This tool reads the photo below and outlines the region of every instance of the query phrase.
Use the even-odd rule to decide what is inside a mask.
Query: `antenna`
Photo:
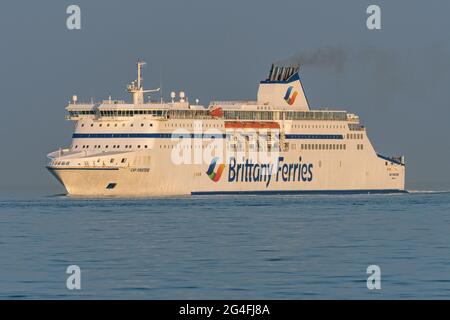
[[[144,90],[142,86],[142,66],[146,64],[144,61],[138,59],[137,64],[137,80],[134,81],[129,85],[127,87],[128,92],[132,93],[133,97],[133,103],[136,104],[143,104],[144,102],[144,93],[147,93],[160,91],[160,88],[149,90]]]
[[[162,105],[163,103],[163,91],[162,76],[163,68],[161,64],[160,69],[160,101]]]
[[[141,72],[142,74],[141,70],[142,66],[144,66],[146,63],[143,61],[142,60],[138,60],[137,63],[137,85],[138,89],[141,88],[141,83],[142,79]]]

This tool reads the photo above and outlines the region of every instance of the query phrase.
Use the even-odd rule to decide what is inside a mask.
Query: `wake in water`
[[[408,193],[417,194],[443,194],[450,193],[450,190],[408,190],[407,189]]]

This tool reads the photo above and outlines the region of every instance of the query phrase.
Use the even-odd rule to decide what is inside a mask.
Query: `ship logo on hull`
[[[216,172],[214,171],[216,166],[217,162],[219,159],[218,157],[215,157],[212,161],[206,173],[212,181],[216,182],[220,179],[224,169],[225,165],[226,164],[220,164]]]
[[[296,91],[292,92],[293,86],[289,86],[284,97],[284,100],[290,105],[294,104],[296,98],[298,94],[298,92]]]

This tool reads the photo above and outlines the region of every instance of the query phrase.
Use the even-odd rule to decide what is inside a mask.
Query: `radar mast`
[[[148,90],[144,90],[142,84],[142,67],[146,64],[143,60],[138,60],[137,63],[137,80],[132,81],[130,85],[127,86],[127,91],[131,93],[133,96],[133,104],[143,104],[144,102],[144,93],[155,92],[159,92],[160,88]]]

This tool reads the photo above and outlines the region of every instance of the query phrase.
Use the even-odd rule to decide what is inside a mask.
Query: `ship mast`
[[[143,104],[144,102],[144,93],[155,92],[159,92],[160,88],[148,90],[144,90],[142,84],[142,67],[146,64],[144,61],[138,60],[137,63],[137,80],[132,81],[130,85],[127,86],[127,91],[131,93],[133,96],[133,104]]]

